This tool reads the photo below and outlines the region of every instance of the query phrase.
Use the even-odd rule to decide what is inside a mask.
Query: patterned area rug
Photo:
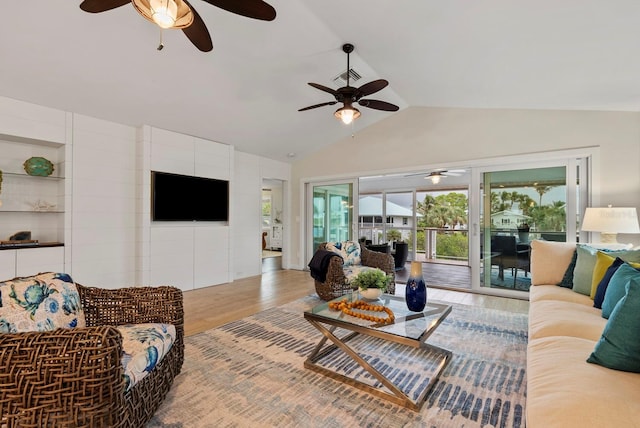
[[[528,291],[531,286],[530,276],[526,277],[522,276],[516,276],[515,287],[513,277],[505,271],[504,279],[500,279],[497,273],[492,272],[491,279],[491,285],[500,287],[508,289],[514,289],[522,291]]]
[[[452,312],[427,342],[453,351],[453,359],[429,394],[421,411],[415,412],[304,368],[303,363],[321,337],[320,333],[303,318],[302,312],[321,302],[316,296],[310,296],[287,305],[264,311],[253,316],[186,338],[185,364],[166,400],[150,422],[148,427],[400,427],[524,427],[526,376],[527,315],[454,304]],[[376,340],[383,357],[373,365],[381,369],[392,360],[398,369],[387,374],[402,383],[424,383],[428,381],[429,364],[424,355],[409,347]],[[356,365],[344,359],[342,369],[347,371],[357,369]],[[415,370],[415,364],[423,366],[424,370]],[[376,348],[375,344],[367,343],[368,348]]]

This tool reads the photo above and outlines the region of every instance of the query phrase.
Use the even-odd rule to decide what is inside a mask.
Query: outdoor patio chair
[[[530,248],[528,244],[518,244],[515,236],[494,236],[492,240],[491,250],[500,254],[496,259],[499,267],[499,278],[504,281],[504,268],[511,268],[513,279],[513,283],[515,288],[518,269],[523,270],[525,277],[530,270]]]

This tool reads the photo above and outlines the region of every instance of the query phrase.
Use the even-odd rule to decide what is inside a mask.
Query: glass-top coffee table
[[[359,299],[358,292],[316,306],[310,310],[304,312],[304,318],[322,333],[323,337],[305,361],[305,367],[416,411],[421,409],[427,395],[444,369],[450,362],[452,355],[450,351],[426,343],[426,341],[451,311],[451,305],[429,302],[422,312],[410,312],[403,297],[384,294],[378,301],[366,302],[373,305],[383,305],[392,311],[395,318],[392,323],[382,323],[359,318],[330,307],[333,302],[344,300],[351,302]],[[375,369],[374,362],[380,360],[358,350],[358,346],[351,346],[363,335],[422,350],[418,358],[427,361],[431,371],[428,377],[428,383],[417,390],[407,391],[407,387],[399,381],[394,382],[389,374],[393,372],[393,367],[387,367],[392,361],[385,361],[385,370]],[[362,381],[361,375],[351,376],[353,370],[340,371],[338,367],[345,364],[337,362],[345,353],[386,388]],[[369,315],[370,317],[389,318],[387,313],[355,308],[351,313]],[[334,344],[326,344],[328,339]]]

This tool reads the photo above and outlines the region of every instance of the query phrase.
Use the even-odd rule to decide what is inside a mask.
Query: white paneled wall
[[[258,156],[239,152],[235,154],[234,199],[234,224],[243,226],[234,228],[233,234],[234,250],[234,276],[238,278],[260,275],[261,271],[261,245],[262,240],[261,211],[261,189],[260,160]]]
[[[134,285],[175,285],[184,290],[229,282],[236,278],[260,274],[261,223],[260,194],[262,177],[289,180],[290,166],[284,163],[235,152],[232,146],[146,126],[137,128],[0,97],[0,139],[20,145],[24,139],[51,142],[60,147],[60,170],[65,170],[64,190],[56,195],[66,211],[56,226],[57,240],[64,241],[65,246],[52,249],[20,250],[0,250],[0,278],[11,277],[18,267],[22,275],[47,270],[64,270],[80,283],[107,288],[118,288]],[[228,223],[152,223],[150,217],[150,170],[230,180],[230,219]],[[24,229],[25,222],[21,219],[13,221],[7,217],[2,219],[5,232]],[[30,227],[36,230],[40,226],[35,222]],[[26,157],[25,153],[13,153],[19,157]]]
[[[234,257],[233,262],[235,278],[242,278],[261,274],[261,252],[262,234],[261,197],[262,180],[267,178],[282,180],[287,188],[290,176],[290,165],[280,162],[241,152],[236,152],[234,161],[235,171],[233,183],[234,195],[233,207],[234,213],[233,220],[234,224],[232,241],[234,245],[233,252]],[[283,223],[285,234],[285,243],[288,231],[287,214],[288,205],[285,200],[283,204]],[[285,257],[287,251],[286,244],[283,248],[283,267],[287,267],[287,261]]]
[[[227,180],[231,180],[231,174],[233,163],[233,147],[156,128],[145,126],[139,134],[138,142],[140,187],[138,192],[140,196],[138,209],[140,229],[138,233],[139,237],[140,267],[139,274],[143,282],[172,284],[184,290],[225,283],[232,280],[230,229],[232,221],[228,224],[219,222],[152,222],[150,205],[151,197],[150,171],[157,171]],[[230,199],[233,200],[233,184],[230,184]],[[203,203],[211,203],[203,198]]]
[[[73,152],[74,166],[72,221],[72,238],[71,242],[74,280],[90,285],[98,285],[105,288],[117,288],[136,285],[136,128],[79,115],[74,115],[73,126],[74,148]]]

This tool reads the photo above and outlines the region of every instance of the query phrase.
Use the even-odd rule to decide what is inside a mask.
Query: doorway
[[[262,229],[261,233],[262,259],[262,271],[263,273],[282,269],[282,254],[284,241],[283,236],[284,231],[283,202],[283,181],[275,179],[264,179],[262,186],[262,201],[261,205],[262,213]]]

